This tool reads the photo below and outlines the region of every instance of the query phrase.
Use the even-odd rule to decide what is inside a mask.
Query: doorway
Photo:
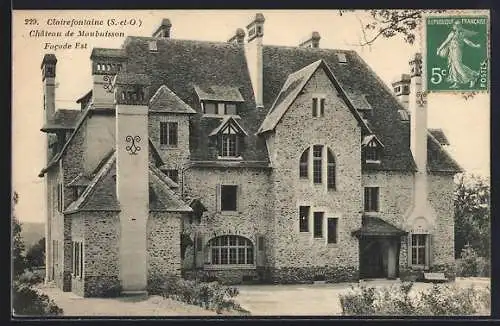
[[[371,278],[396,278],[399,274],[399,259],[400,243],[399,238],[393,237],[364,237],[359,240],[359,244],[360,274],[360,278],[364,279]]]

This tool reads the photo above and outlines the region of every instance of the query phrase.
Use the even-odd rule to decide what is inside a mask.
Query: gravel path
[[[82,298],[70,292],[64,292],[54,286],[42,285],[37,288],[53,299],[58,306],[62,308],[64,312],[64,316],[158,316],[209,316],[218,315],[214,312],[196,306],[185,304],[181,302],[169,299],[165,299],[160,296],[149,296],[145,295],[114,298]]]

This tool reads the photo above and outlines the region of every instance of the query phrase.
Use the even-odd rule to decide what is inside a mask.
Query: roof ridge
[[[103,165],[101,169],[94,177],[91,182],[83,192],[79,198],[72,202],[64,212],[65,213],[69,213],[77,211],[81,207],[86,204],[88,200],[95,190],[98,183],[110,170],[112,166],[116,159],[116,156],[113,150],[113,154],[109,157],[107,162]]]
[[[282,48],[297,49],[303,51],[315,51],[319,52],[324,51],[333,51],[347,53],[356,53],[356,51],[354,50],[349,49],[329,48],[314,48],[304,47],[289,45],[281,45],[267,44],[263,44],[263,47],[267,47],[271,48],[273,47],[278,48]]]

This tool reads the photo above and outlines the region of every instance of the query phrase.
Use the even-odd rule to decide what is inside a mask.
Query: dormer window
[[[206,115],[237,115],[238,113],[237,107],[237,103],[223,102],[203,102],[203,113]]]
[[[156,40],[151,40],[153,41],[149,41],[149,51],[153,52],[157,52],[158,51],[157,47],[157,43]]]
[[[238,136],[235,134],[222,134],[221,137],[222,138],[221,145],[221,156],[224,157],[235,157],[239,156],[238,153]]]
[[[365,160],[365,163],[380,163],[381,150],[383,146],[383,145],[378,139],[375,135],[368,135],[370,136],[365,136],[362,143],[364,160]]]
[[[223,119],[220,125],[209,134],[210,137],[214,136],[217,140],[218,153],[220,159],[228,158],[233,159],[241,159],[242,148],[244,145],[244,140],[247,133],[243,129],[236,121],[232,116]]]

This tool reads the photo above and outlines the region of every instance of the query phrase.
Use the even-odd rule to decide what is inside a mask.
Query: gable
[[[194,114],[197,112],[183,101],[173,92],[165,85],[162,85],[151,98],[149,104],[149,112],[158,112],[173,113]]]
[[[258,132],[261,133],[272,131],[281,120],[285,114],[297,97],[304,89],[314,75],[321,69],[328,77],[330,81],[351,112],[354,117],[366,132],[370,132],[369,128],[364,121],[345,92],[336,79],[333,73],[323,60],[319,60],[297,71],[290,74],[287,78],[261,126]]]

